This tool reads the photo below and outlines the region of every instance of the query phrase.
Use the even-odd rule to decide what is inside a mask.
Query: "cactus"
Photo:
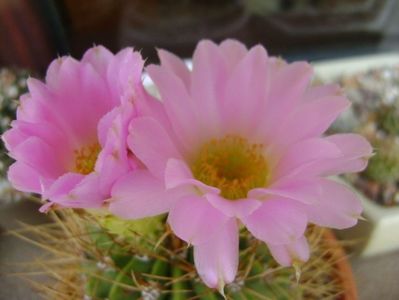
[[[378,125],[379,129],[383,130],[385,132],[390,135],[398,135],[399,133],[399,111],[397,107],[397,105],[381,105],[376,112],[376,121]]]
[[[399,144],[396,138],[386,138],[384,139],[378,139],[373,143],[376,150],[376,154],[369,160],[368,166],[364,173],[365,176],[370,179],[379,183],[386,184],[384,183],[394,182],[399,180]]]
[[[26,80],[28,77],[28,72],[23,70],[17,70],[0,68],[0,136],[9,128],[11,121],[15,118],[16,110],[18,103],[17,99],[23,94],[27,92]],[[22,199],[23,193],[15,190],[6,179],[6,172],[13,161],[7,154],[7,152],[2,141],[0,141],[0,204],[5,203],[18,201]]]
[[[138,225],[131,221],[113,220],[111,227],[108,222],[104,222],[104,215],[68,210],[49,213],[57,223],[50,226],[44,225],[28,227],[26,231],[27,235],[34,233],[33,243],[46,249],[49,253],[46,259],[34,265],[34,274],[41,268],[53,280],[47,283],[33,281],[37,289],[42,292],[45,299],[125,300],[140,299],[180,300],[187,299],[214,300],[223,299],[219,292],[205,286],[197,275],[193,262],[192,249],[172,234],[162,218],[144,220]],[[301,266],[301,277],[296,279],[296,269],[279,267],[269,253],[267,247],[242,228],[240,235],[240,263],[237,279],[225,287],[225,297],[232,300],[249,299],[338,299],[341,290],[336,273],[335,263],[340,259],[332,246],[323,242],[323,228],[309,227],[307,234],[312,250],[312,258]],[[146,228],[145,223],[154,224]],[[21,235],[19,230],[16,235]],[[114,221],[118,223],[116,227]]]
[[[21,95],[27,92],[26,80],[28,77],[28,72],[23,70],[15,70],[2,68],[0,71],[0,136],[9,128],[11,121],[15,118],[15,114],[18,103],[17,100]],[[0,176],[4,178],[6,170],[11,163],[11,159],[6,155],[6,151],[2,142],[0,142]]]

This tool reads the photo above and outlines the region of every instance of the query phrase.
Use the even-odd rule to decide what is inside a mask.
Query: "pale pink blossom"
[[[12,127],[2,136],[10,155],[17,161],[9,168],[8,177],[15,188],[22,191],[41,194],[44,199],[49,201],[41,210],[46,211],[53,203],[63,207],[76,207],[87,208],[102,206],[105,199],[109,198],[112,185],[117,178],[136,167],[137,162],[129,153],[126,143],[129,121],[137,114],[134,101],[142,92],[141,80],[143,61],[139,53],[128,47],[115,55],[100,45],[87,50],[80,62],[70,57],[61,57],[53,61],[49,67],[44,83],[31,77],[28,81],[29,93],[21,97],[16,120],[12,122]]]
[[[209,287],[222,289],[225,284],[234,281],[238,264],[238,228],[242,224],[257,238],[265,242],[276,260],[284,266],[309,259],[309,249],[304,233],[308,223],[340,229],[355,225],[362,211],[361,203],[350,189],[327,177],[347,172],[358,172],[365,168],[372,150],[366,139],[354,134],[337,134],[326,137],[322,135],[340,113],[350,105],[337,86],[310,86],[314,69],[306,62],[287,63],[275,57],[269,57],[262,46],[256,46],[248,50],[242,43],[228,39],[219,45],[209,41],[201,41],[194,52],[192,72],[177,57],[163,50],[159,51],[161,66],[151,65],[147,69],[159,92],[165,114],[157,113],[163,117],[146,116],[135,118],[129,125],[128,146],[146,168],[130,172],[113,185],[110,211],[128,220],[168,213],[168,222],[176,235],[194,247],[195,264],[200,276]]]

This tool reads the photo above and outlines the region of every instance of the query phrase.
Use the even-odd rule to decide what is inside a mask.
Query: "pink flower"
[[[269,57],[263,47],[256,46],[248,50],[240,42],[227,40],[219,45],[206,41],[200,42],[193,56],[193,71],[189,71],[181,60],[166,51],[159,50],[161,66],[149,65],[148,71],[160,93],[166,118],[140,117],[130,122],[128,146],[147,168],[128,173],[113,186],[110,210],[125,219],[140,218],[169,212],[168,222],[176,235],[194,247],[194,259],[199,274],[207,286],[221,288],[235,279],[238,263],[238,230],[240,221],[257,238],[265,242],[276,260],[284,266],[309,259],[309,249],[304,233],[308,223],[335,228],[345,228],[355,225],[362,209],[357,197],[349,188],[326,177],[346,172],[357,172],[365,168],[372,150],[366,139],[354,134],[338,134],[327,137],[321,136],[340,113],[348,107],[349,103],[336,86],[311,87],[312,67],[305,62],[287,63],[275,57]]]
[[[135,168],[135,161],[128,154],[126,143],[128,122],[136,112],[133,103],[136,96],[141,93],[141,78],[143,63],[141,56],[130,48],[125,49],[114,55],[103,47],[99,46],[88,50],[80,61],[67,57],[58,58],[51,63],[47,72],[45,83],[32,78],[28,80],[29,93],[21,97],[16,119],[12,124],[12,128],[2,136],[10,155],[17,161],[9,168],[8,177],[15,188],[22,191],[42,194],[43,198],[50,202],[41,209],[46,210],[53,204],[68,207],[100,207],[104,200],[110,197],[111,186],[118,177]]]

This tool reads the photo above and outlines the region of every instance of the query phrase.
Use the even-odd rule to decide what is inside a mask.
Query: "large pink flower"
[[[3,139],[10,154],[16,161],[9,169],[8,177],[14,187],[22,191],[38,193],[50,202],[41,209],[45,210],[54,203],[65,207],[99,207],[110,194],[111,186],[117,178],[135,167],[135,161],[128,154],[126,143],[128,122],[136,112],[133,103],[137,95],[141,93],[141,78],[143,63],[141,56],[130,48],[125,49],[114,55],[103,47],[99,46],[88,50],[80,62],[68,56],[59,58],[51,63],[47,72],[45,83],[32,78],[28,80],[29,93],[21,97],[16,120],[12,124],[12,128],[4,134]]]
[[[349,188],[326,177],[332,175],[363,170],[372,151],[368,142],[360,136],[353,134],[342,134],[323,137],[325,131],[336,118],[350,104],[336,86],[311,87],[312,67],[305,62],[287,63],[274,57],[269,57],[263,47],[256,46],[248,50],[240,42],[229,40],[217,45],[209,41],[200,42],[193,56],[193,68],[190,72],[181,60],[166,51],[159,51],[161,66],[150,65],[148,71],[160,93],[167,118],[139,117],[130,122],[128,146],[147,168],[128,173],[113,186],[110,211],[124,218],[140,218],[168,212],[168,222],[176,235],[194,247],[194,259],[199,274],[208,286],[221,288],[235,278],[238,262],[238,236],[239,220],[257,238],[265,242],[276,260],[284,266],[309,259],[309,249],[304,234],[308,222],[328,227],[343,228],[355,225],[362,209],[357,197]]]

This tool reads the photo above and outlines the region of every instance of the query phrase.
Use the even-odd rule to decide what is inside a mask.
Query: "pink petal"
[[[162,214],[167,212],[176,200],[178,200],[180,195],[175,191],[165,191],[162,181],[154,177],[150,172],[143,170],[135,170],[120,178],[114,185],[111,192],[112,198],[108,209],[114,214],[125,219],[138,219]]]
[[[70,157],[73,150],[68,140],[66,140],[64,134],[58,127],[51,123],[43,121],[36,123],[28,122],[21,120],[17,120],[12,122],[12,128],[4,133],[2,137],[8,150],[12,153],[15,148],[27,139],[32,136],[34,136],[45,142],[48,145],[52,147],[59,157]]]
[[[66,161],[61,157],[58,154],[54,148],[50,146],[42,140],[34,136],[31,136],[23,142],[13,149],[12,155],[16,160],[24,163],[37,171],[41,176],[51,178],[56,178],[64,173],[68,168],[68,161]]]
[[[101,151],[97,159],[95,168],[98,176],[99,185],[98,189],[105,195],[108,197],[112,186],[115,182],[118,179],[129,171],[133,169],[129,163],[128,160],[126,147],[122,147],[118,144],[112,145],[109,142],[104,149]]]
[[[191,196],[187,196],[177,201],[169,213],[168,221],[174,233],[180,238],[190,244],[198,245],[207,241],[220,230],[220,227],[229,219],[207,202],[208,201],[203,197],[193,195]]]
[[[40,175],[35,168],[33,168],[25,163],[21,161],[17,161],[9,167],[7,176],[9,180],[14,188],[21,191],[26,192],[40,193],[42,190],[40,179]]]
[[[104,47],[100,45],[91,48],[86,51],[83,56],[82,61],[82,62],[87,63],[92,65],[98,74],[99,74],[104,78],[106,78],[107,74],[108,67],[114,57],[114,55],[109,50]]]
[[[223,113],[224,117],[224,125],[229,130],[247,136],[257,128],[264,117],[264,113],[266,108],[266,99],[269,87],[268,56],[266,50],[261,46],[255,46],[249,50],[248,54],[239,62],[233,71],[227,83]]]
[[[45,120],[56,125],[66,134],[68,139],[77,145],[82,145],[96,139],[96,134],[97,124],[100,118],[113,107],[115,103],[110,95],[105,82],[95,71],[91,65],[87,64],[81,64],[71,58],[66,58],[61,65],[60,70],[59,79],[63,82],[56,90],[50,90],[39,81],[32,79],[28,80],[28,86],[33,99],[40,106],[40,110],[44,110],[42,120],[39,119],[34,121],[39,121]]]
[[[135,111],[138,116],[144,116],[149,117],[155,119],[168,134],[171,139],[175,145],[177,149],[181,150],[184,149],[183,144],[179,140],[176,135],[174,131],[171,123],[165,110],[165,105],[158,99],[154,97],[148,93],[144,90],[139,90],[139,96],[135,99],[134,104]]]
[[[130,125],[128,140],[128,145],[135,155],[143,162],[153,175],[161,179],[164,179],[165,170],[168,159],[173,158],[180,158],[180,155],[178,151],[168,135],[156,120],[144,117],[133,119]]]
[[[48,212],[54,204],[53,202],[46,202],[46,203],[42,205],[39,209],[39,212],[44,213],[48,213]]]
[[[373,150],[369,142],[363,137],[361,135],[348,133],[349,134],[337,134],[326,137],[327,140],[336,144],[340,149],[347,159],[352,159],[368,157],[372,156]]]
[[[288,148],[279,161],[273,172],[273,178],[279,178],[283,176],[291,176],[301,168],[308,165],[312,163],[317,163],[326,159],[336,158],[340,156],[341,152],[335,143],[331,142],[324,138],[315,138],[311,139],[303,140]]]
[[[279,130],[279,135],[281,139],[280,143],[287,145],[294,143],[300,140],[319,136],[326,131],[339,115],[343,111],[349,107],[350,103],[346,98],[338,96],[329,96],[327,97],[304,103],[290,116],[287,117],[287,121]]]
[[[181,184],[186,184],[187,180],[193,179],[193,175],[191,171],[185,162],[181,160],[171,158],[167,162],[167,163],[165,171],[165,184],[166,188],[173,188],[183,185]]]
[[[362,205],[357,195],[353,191],[342,184],[326,179],[319,179],[319,184],[322,188],[322,192],[323,194],[319,201],[313,204],[305,205],[304,210],[308,217],[309,221],[318,225],[338,229],[342,229],[351,227],[355,225],[362,212]]]
[[[221,191],[219,189],[209,186],[199,181],[194,178],[191,171],[185,162],[181,160],[171,158],[168,160],[165,171],[165,185],[167,189],[170,189],[178,187],[192,187],[192,192],[203,194],[208,193],[212,193],[217,194]]]
[[[104,143],[101,151],[98,156],[95,167],[95,171],[99,174],[100,189],[104,192],[103,193],[108,195],[112,185],[117,179],[130,170],[135,169],[139,163],[137,159],[134,157],[133,161],[136,167],[130,165],[127,145],[128,125],[131,119],[135,117],[135,112],[132,103],[128,102],[125,102],[117,109],[115,114],[107,115],[100,121],[99,128],[99,136],[102,131],[106,131],[101,134],[106,135],[102,138]],[[112,117],[112,120],[108,120]]]
[[[84,177],[84,179],[70,192],[74,197],[74,203],[70,203],[70,207],[93,208],[101,207],[104,205],[104,201],[110,197],[110,187],[107,187],[107,191],[103,187],[99,188],[101,185],[100,177],[97,173],[93,172]]]
[[[49,189],[43,192],[43,198],[48,199],[52,202],[55,202],[60,204],[65,203],[72,202],[76,199],[69,193],[86,177],[84,175],[76,173],[65,173],[54,181],[54,182],[49,188]]]
[[[147,66],[147,71],[159,90],[167,114],[174,130],[181,143],[185,145],[189,150],[194,145],[198,144],[199,128],[197,115],[193,105],[192,99],[181,80],[171,72],[164,68],[153,65]]]
[[[268,132],[264,133],[266,137],[274,137],[275,135],[276,125],[282,124],[284,119],[295,109],[298,103],[300,103],[313,75],[313,69],[307,62],[296,62],[291,64],[287,64],[283,62],[277,61],[273,64],[277,65],[270,70],[270,74],[273,74],[270,84],[270,91],[268,97],[268,107],[267,114],[264,115],[263,122],[259,124],[259,128],[268,128]],[[288,88],[287,85],[288,81],[290,83]]]
[[[296,240],[288,244],[280,245],[276,245],[268,244],[269,249],[271,253],[274,258],[280,265],[285,266],[289,266],[296,262],[306,262],[309,258],[310,254],[310,250],[306,238],[302,236]]]
[[[200,277],[208,287],[223,290],[224,285],[232,282],[235,278],[238,267],[238,254],[239,249],[238,230],[237,221],[233,218],[231,218],[219,228],[217,234],[204,243],[194,246],[194,257],[195,265]]]
[[[173,72],[176,76],[180,78],[184,84],[187,90],[189,90],[191,82],[190,75],[191,77],[190,72],[187,67],[185,63],[178,57],[172,53],[161,49],[157,51],[162,66],[168,69]]]
[[[273,196],[278,196],[295,200],[308,204],[314,203],[319,201],[320,197],[322,197],[322,189],[320,186],[318,181],[313,178],[284,178],[274,183],[270,186],[266,188],[260,188],[254,189],[249,192],[249,197],[257,199],[266,200],[269,198],[273,198]]]
[[[114,183],[122,176],[133,169],[128,163],[127,160],[119,161],[111,154],[104,157],[106,161],[101,169],[101,172],[97,173],[98,177],[98,181],[99,187],[96,188],[107,197],[109,197],[111,189]]]
[[[301,99],[304,93],[310,82],[313,75],[313,68],[306,62],[298,62],[300,61],[292,63],[283,65],[276,73],[272,81],[271,88],[269,96],[271,99],[271,101],[276,101],[282,102],[278,108],[281,109],[285,106],[289,106],[297,104]],[[287,82],[291,83],[288,89],[287,87]]]
[[[306,176],[325,176],[336,175],[347,172],[358,172],[366,169],[368,158],[372,156],[373,150],[369,142],[362,136],[355,134],[335,134],[325,138],[326,141],[333,143],[340,149],[341,154],[335,158],[326,158],[321,161],[316,161],[300,168],[297,172],[296,176],[302,176],[306,174]]]
[[[55,90],[56,89],[61,85],[62,85],[62,81],[59,79],[60,69],[63,62],[66,58],[66,56],[62,56],[64,57],[59,57],[53,60],[50,64],[47,70],[45,80],[48,86]]]
[[[42,89],[48,94],[43,94],[40,101],[32,98],[32,94],[25,94],[20,97],[20,104],[17,109],[16,113],[17,121],[24,121],[29,123],[44,122],[53,124],[53,126],[57,127],[62,130],[62,127],[58,125],[59,116],[56,116],[51,110],[45,102],[51,99],[51,96],[46,89]]]
[[[305,94],[304,99],[304,103],[309,102],[322,98],[329,96],[342,96],[343,92],[339,85],[335,84],[326,84],[328,85],[323,85],[313,86],[308,89]]]
[[[230,39],[226,39],[220,44],[219,48],[227,62],[227,65],[230,69],[230,71],[234,69],[234,68],[243,58],[247,53],[248,51],[245,45],[239,41]]]
[[[220,114],[222,107],[222,94],[227,78],[226,62],[218,46],[214,43],[208,40],[204,40],[199,42],[193,55],[193,65],[191,85],[191,95],[195,106],[195,110],[198,115],[202,131],[208,133],[207,137],[217,135],[221,126],[221,118]]]
[[[105,78],[101,77],[90,64],[82,64],[79,71],[80,79],[80,86],[70,86],[68,87],[77,89],[77,93],[73,95],[73,99],[70,99],[71,106],[70,109],[75,115],[80,117],[84,120],[85,117],[94,123],[94,128],[96,131],[98,122],[104,115],[116,106],[120,104],[120,100],[119,97],[112,97],[110,89]],[[79,105],[79,111],[72,105]],[[84,97],[85,101],[82,101],[82,97]],[[62,93],[62,90],[57,92]],[[90,111],[89,118],[87,118]],[[68,85],[64,84],[67,88]],[[88,122],[86,119],[86,125]]]
[[[112,124],[119,113],[120,113],[121,107],[120,108],[119,106],[114,108],[114,109],[110,111],[101,118],[98,124],[97,130],[98,132],[98,139],[101,146],[104,147],[105,145],[108,132],[112,126]]]
[[[249,215],[262,205],[262,203],[255,199],[246,199],[228,200],[220,196],[215,193],[210,193],[205,195],[208,201],[217,209],[224,214],[229,217],[236,217],[240,219]]]
[[[281,198],[273,198],[265,201],[260,208],[259,208],[250,215],[246,217],[242,220],[250,232],[257,238],[269,244],[288,244],[302,236],[306,228],[307,223],[307,219],[306,215],[295,201]]]
[[[2,140],[7,150],[11,151],[17,146],[28,138],[29,136],[17,128],[17,124],[16,121],[13,121],[12,124],[13,127],[6,131],[1,137]]]
[[[32,78],[28,80],[29,93],[21,97],[21,104],[17,112],[17,121],[13,122],[13,127],[4,137],[11,154],[18,162],[10,171],[10,178],[23,189],[36,191],[48,197],[51,202],[56,202],[64,206],[75,207],[97,207],[102,205],[105,198],[109,198],[111,186],[116,178],[129,170],[135,164],[131,164],[133,155],[128,155],[126,143],[127,127],[133,114],[124,106],[120,115],[122,120],[114,127],[116,117],[113,110],[124,99],[129,98],[127,102],[132,103],[137,90],[142,91],[141,76],[143,62],[139,54],[131,49],[125,49],[115,56],[102,46],[87,50],[81,62],[67,56],[56,60],[50,65],[46,79],[46,84]],[[101,158],[96,161],[95,171],[86,176],[70,173],[74,168],[74,151],[98,142],[99,139],[102,147]],[[98,124],[105,115],[104,121]]]
[[[48,198],[50,202],[56,203],[64,207],[81,208],[97,208],[102,206],[105,197],[98,188],[99,184],[97,174],[93,173],[87,175],[83,175],[75,173],[66,173],[55,181],[49,189],[43,193],[43,198]]]
[[[172,126],[170,121],[166,113],[165,108],[162,102],[157,99],[146,92],[144,90],[143,93],[138,97],[134,103],[137,110],[137,114],[140,115],[150,117],[156,119],[168,133],[171,137],[174,134]]]
[[[85,178],[85,175],[69,172],[71,173],[66,173],[59,177],[52,185],[48,190],[44,192],[43,197],[46,198],[57,197],[55,196],[63,195],[68,193],[78,184]]]
[[[29,87],[30,94],[23,95],[20,99],[20,105],[17,110],[17,120],[22,120],[33,123],[38,122],[45,121],[49,123],[56,124],[60,129],[64,128],[62,115],[60,115],[50,106],[46,103],[51,103],[52,99],[56,97],[42,82],[38,80],[30,77],[27,81],[28,89]]]
[[[137,95],[136,94],[142,87],[141,79],[144,62],[139,52],[134,51],[131,47],[123,49],[116,54],[110,63],[108,67],[106,80],[110,91],[112,95],[112,99],[117,101],[117,103],[129,101],[134,101]]]

